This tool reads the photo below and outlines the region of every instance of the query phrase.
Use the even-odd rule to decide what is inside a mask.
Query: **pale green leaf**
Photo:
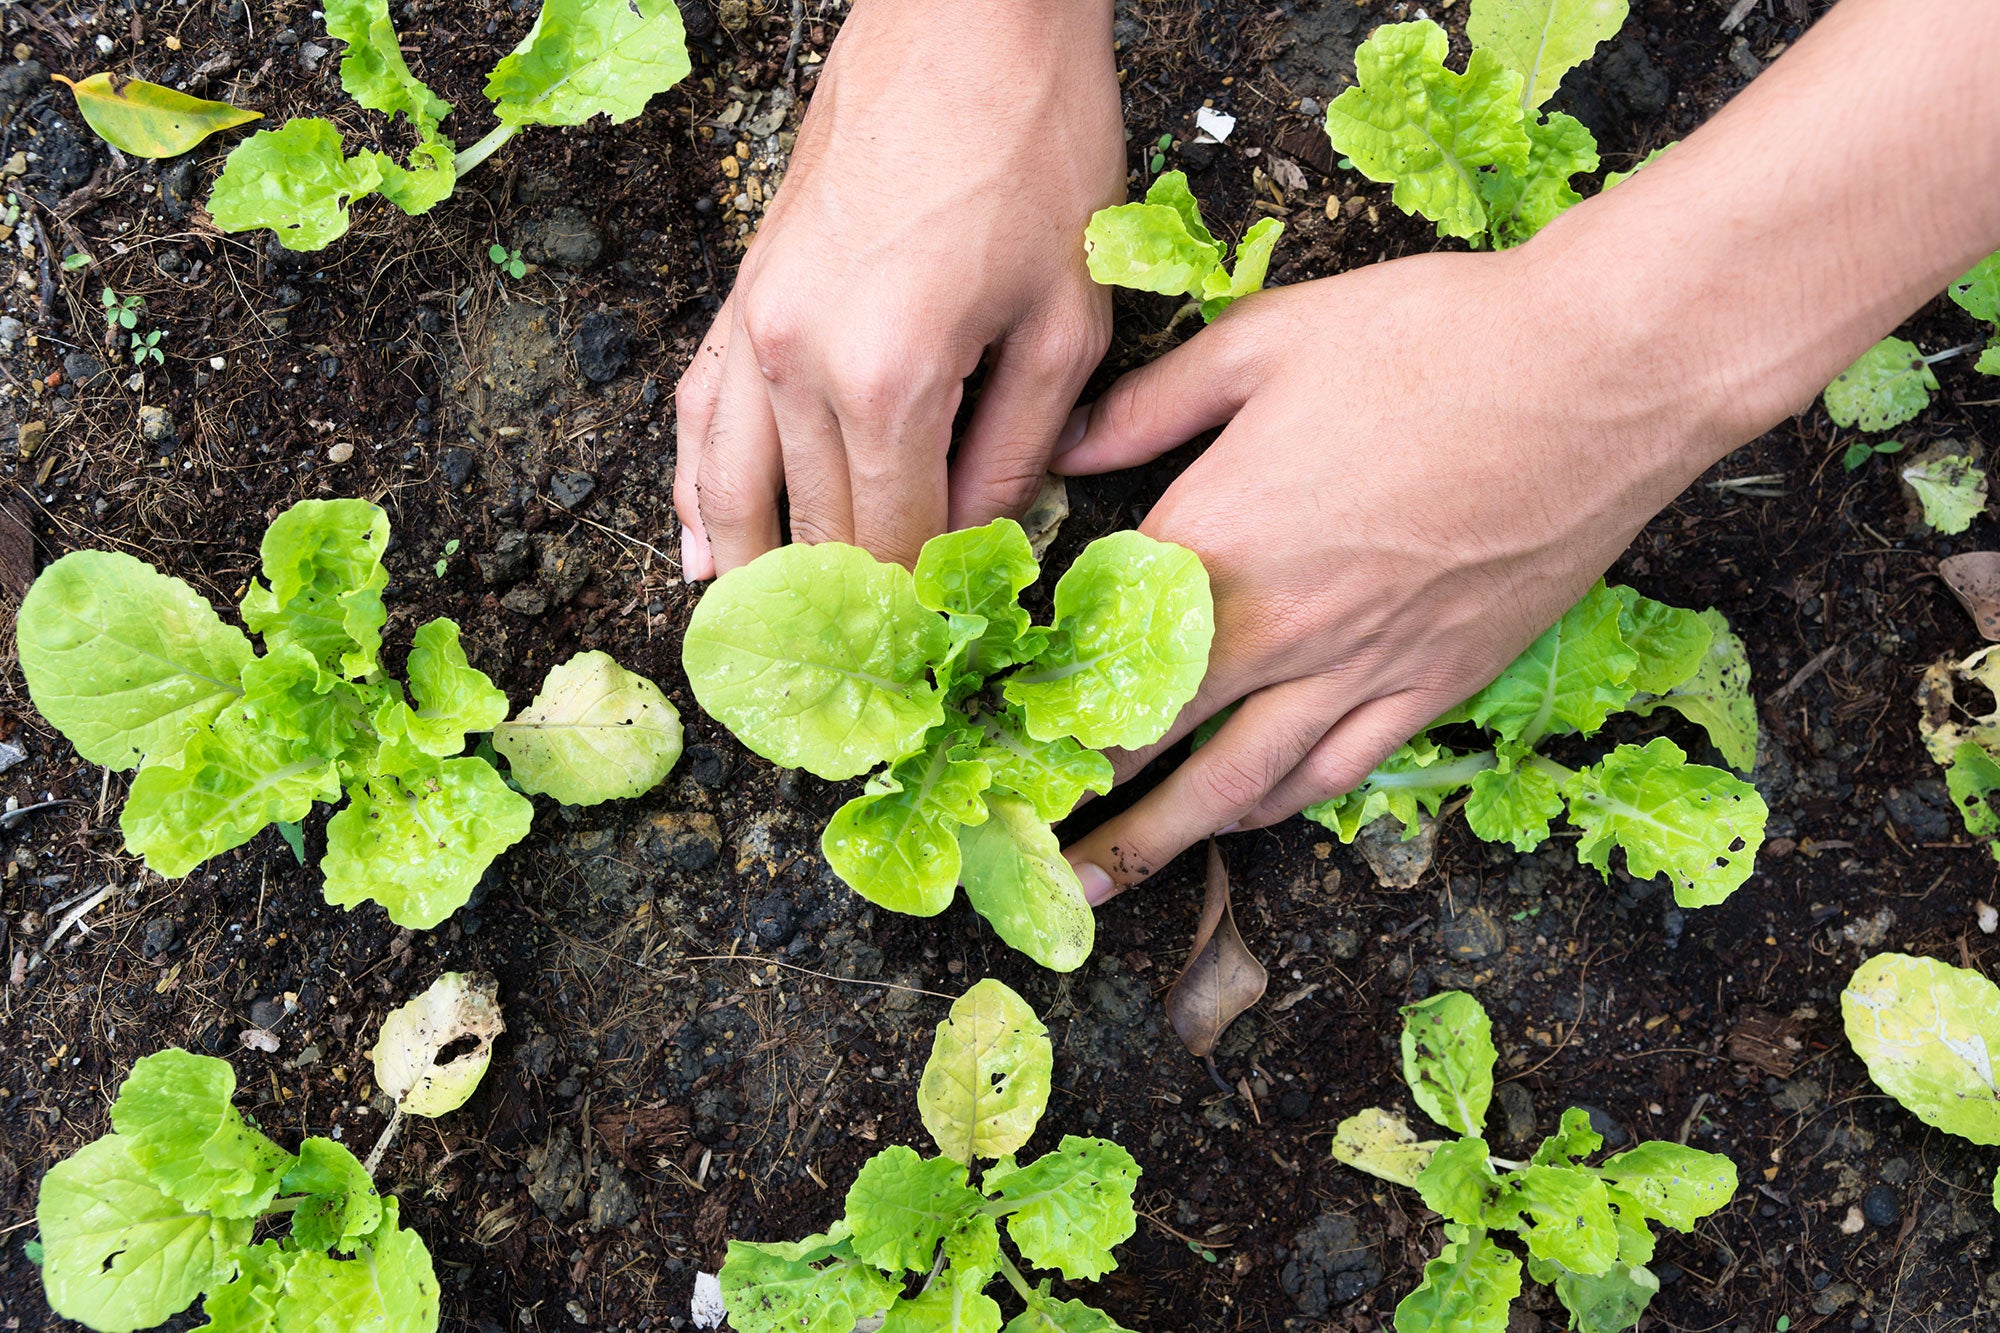
[[[1600,1275],[1584,1275],[1563,1268],[1553,1285],[1559,1300],[1572,1317],[1572,1325],[1577,1333],[1622,1333],[1636,1325],[1659,1288],[1659,1281],[1646,1267],[1617,1262]]]
[[[1221,265],[1224,247],[1216,241],[1201,219],[1199,208],[1187,186],[1184,172],[1164,172],[1150,187],[1145,201],[1100,209],[1094,213],[1085,230],[1086,263],[1091,276],[1097,283],[1168,295],[1194,295]]]
[[[1603,1138],[1592,1127],[1589,1113],[1580,1108],[1570,1107],[1563,1112],[1556,1132],[1546,1137],[1533,1154],[1532,1162],[1541,1165],[1570,1166],[1602,1148]]]
[[[308,1196],[292,1214],[291,1239],[296,1248],[322,1250],[337,1247],[351,1251],[356,1241],[374,1231],[382,1219],[382,1202],[365,1167],[343,1144],[315,1135],[302,1141],[297,1160],[282,1179],[281,1192],[288,1196]]]
[[[260,119],[261,113],[236,108],[227,103],[194,97],[175,89],[137,79],[120,80],[103,71],[75,82],[57,73],[48,77],[70,87],[84,121],[103,139],[129,155],[151,159],[166,159],[184,154],[215,133]]]
[[[440,136],[431,136],[413,148],[407,166],[399,165],[385,154],[376,154],[376,164],[382,176],[379,193],[406,214],[414,216],[428,211],[453,193],[457,181],[456,160],[452,143]]]
[[[1988,375],[2000,375],[2000,346],[1990,343],[1979,355],[1974,367],[1977,372]]]
[[[458,1108],[472,1095],[490,1064],[493,1040],[505,1030],[494,978],[447,971],[439,976],[424,992],[386,1015],[369,1052],[377,1086],[395,1100],[403,1113],[437,1118]],[[446,1049],[465,1041],[473,1042],[446,1061],[441,1058]]]
[[[1964,741],[1952,756],[1946,768],[1947,789],[1968,833],[1976,837],[1991,838],[2000,833],[2000,813],[1992,798],[2000,789],[2000,765],[1991,754],[1972,741]],[[1996,844],[1993,852],[2000,859],[2000,844]]]
[[[1530,112],[1546,104],[1568,71],[1587,60],[1601,43],[1616,35],[1625,22],[1628,10],[1627,0],[1473,0],[1465,29],[1475,48],[1488,50],[1522,78],[1520,105]]]
[[[1435,816],[1445,801],[1465,789],[1477,774],[1494,765],[1492,756],[1459,756],[1420,735],[1391,754],[1353,792],[1305,807],[1304,816],[1335,832],[1343,843],[1352,843],[1360,829],[1382,817],[1393,817],[1403,825],[1405,841],[1418,836],[1421,810]]]
[[[1751,875],[1769,811],[1757,789],[1723,769],[1687,763],[1685,753],[1669,739],[1659,736],[1643,747],[1622,744],[1596,766],[1582,770],[1564,785],[1570,821],[1584,832],[1577,849],[1580,862],[1608,873],[1611,849],[1624,848],[1628,873],[1641,880],[1666,872],[1673,885],[1676,902],[1683,907],[1712,905],[1725,899]]]
[[[175,755],[191,727],[207,722],[240,694],[238,676],[256,655],[247,637],[219,619],[211,605],[189,586],[122,552],[82,551],[65,555],[44,569],[25,596],[16,623],[16,647],[32,701],[45,718],[71,742],[85,762],[117,769],[133,768],[145,757]]]
[[[207,206],[214,224],[225,233],[270,228],[285,248],[304,251],[322,249],[349,229],[349,204],[374,192],[382,184],[382,155],[368,150],[351,158],[345,156],[339,130],[329,121],[312,117],[293,119],[278,131],[259,131],[232,150],[211,192]]]
[[[1470,1137],[1441,1143],[1418,1175],[1415,1186],[1425,1205],[1449,1220],[1469,1224],[1478,1224],[1501,1193],[1501,1181],[1489,1162],[1488,1146],[1481,1137]]]
[[[1716,636],[1711,622],[1697,613],[1652,600],[1625,586],[1611,586],[1610,591],[1619,598],[1623,608],[1620,620],[1620,637],[1638,656],[1626,680],[1636,691],[1661,695],[1689,681],[1700,670]]]
[[[951,903],[961,872],[960,825],[982,823],[989,817],[981,796],[991,778],[985,764],[960,757],[959,733],[938,728],[928,749],[899,762],[869,782],[863,794],[844,803],[825,827],[820,845],[828,864],[855,892],[890,910],[921,916],[935,916]]]
[[[397,1199],[383,1199],[381,1225],[364,1241],[358,1243],[356,1258],[343,1260],[312,1251],[300,1253],[291,1264],[275,1308],[278,1333],[434,1333],[438,1322],[439,1288],[428,1251],[414,1232],[399,1228]]]
[[[858,547],[824,543],[781,547],[719,577],[706,593],[691,618],[683,643],[683,664],[698,702],[751,749],[770,760],[836,781],[918,750],[930,728],[942,721],[944,708],[926,673],[948,650],[946,622],[918,602],[912,575],[900,566],[877,561]]]
[[[890,1306],[879,1333],[999,1333],[1003,1317],[1002,1309],[992,1298],[953,1282],[941,1280],[917,1296],[905,1298]]]
[[[1232,269],[1227,272],[1219,265],[1208,273],[1201,283],[1201,312],[1205,321],[1211,322],[1235,300],[1262,290],[1274,249],[1284,230],[1283,222],[1275,218],[1264,218],[1253,224],[1238,245]]]
[[[1521,1292],[1520,1260],[1493,1242],[1484,1230],[1446,1222],[1444,1229],[1448,1241],[1438,1256],[1426,1264],[1422,1283],[1398,1303],[1393,1320],[1398,1333],[1505,1333],[1510,1302]]]
[[[1028,735],[1025,720],[1018,709],[1009,708],[998,714],[976,718],[984,737],[975,757],[990,770],[992,786],[1024,797],[1032,803],[1039,818],[1052,823],[1069,815],[1085,791],[1109,793],[1115,777],[1109,758],[1065,736],[1041,742]]]
[[[1401,1009],[1404,1020],[1401,1043],[1404,1076],[1419,1107],[1439,1123],[1470,1137],[1480,1137],[1493,1090],[1492,1070],[1497,1054],[1492,1041],[1490,1020],[1478,1001],[1463,991],[1445,991]]]
[[[639,116],[652,96],[675,85],[690,72],[683,22],[675,0],[545,0],[534,26],[513,52],[495,65],[484,88],[502,125],[578,125],[601,113],[616,125]]]
[[[1172,208],[1179,215],[1188,234],[1200,243],[1216,247],[1219,259],[1222,247],[1205,224],[1198,203],[1191,190],[1185,172],[1175,170],[1161,173],[1149,187],[1145,199],[1146,204]]]
[[[276,1309],[299,1251],[283,1248],[277,1240],[267,1240],[255,1246],[246,1246],[237,1252],[238,1269],[234,1277],[226,1283],[209,1289],[201,1307],[208,1320],[196,1333],[277,1333]]]
[[[970,672],[982,677],[1024,658],[1017,650],[1030,626],[1029,614],[1018,604],[1018,593],[1035,582],[1040,570],[1023,528],[1011,519],[1000,518],[984,526],[939,535],[924,542],[912,574],[919,604],[935,612],[980,619],[977,636],[967,643],[964,657]]]
[[[1130,1333],[1103,1312],[1076,1299],[1056,1300],[1049,1293],[1050,1282],[1045,1281],[1027,1296],[1027,1308],[1007,1323],[1002,1333]]]
[[[605,652],[591,651],[576,655],[551,670],[531,704],[514,718],[493,728],[493,748],[508,759],[514,779],[528,792],[548,795],[565,805],[589,805],[643,794],[662,783],[682,752],[683,731],[678,711],[651,680],[625,670]]]
[[[1094,942],[1094,915],[1052,829],[1026,799],[1002,793],[989,793],[983,798],[988,818],[959,828],[960,874],[971,904],[1006,943],[1054,971],[1073,971],[1088,957]]]
[[[1964,532],[1985,510],[1988,498],[1986,472],[1966,455],[1946,455],[1903,468],[1902,477],[1917,495],[1925,523],[1944,536]]]
[[[1650,1261],[1656,1248],[1655,1238],[1649,1226],[1644,1205],[1636,1198],[1613,1185],[1607,1185],[1607,1197],[1612,1207],[1618,1234],[1618,1260],[1623,1265],[1642,1265]]]
[[[1585,1168],[1532,1164],[1520,1172],[1509,1175],[1510,1191],[1502,1206],[1511,1209],[1518,1207],[1528,1220],[1519,1227],[1531,1255],[1563,1265],[1571,1271],[1596,1276],[1607,1271],[1618,1255],[1618,1235],[1603,1180]]]
[[[451,758],[464,750],[466,733],[490,731],[507,715],[507,698],[483,672],[471,667],[460,642],[458,626],[448,619],[435,619],[417,629],[407,664],[411,692],[418,705],[413,709],[399,699],[390,699],[375,713],[375,727],[385,740],[405,740],[426,754]]]
[[[186,1206],[226,1217],[254,1217],[268,1205],[294,1158],[244,1121],[232,1102],[237,1080],[227,1061],[170,1048],[137,1060],[111,1109],[111,1122],[134,1162],[148,1172],[153,1183]]]
[[[994,1217],[981,1210],[959,1218],[942,1240],[949,1278],[971,1290],[982,1290],[1001,1267],[998,1228]]]
[[[1505,766],[1489,769],[1474,775],[1464,809],[1469,828],[1484,841],[1510,844],[1518,852],[1531,852],[1549,837],[1549,821],[1562,813],[1564,806],[1559,782],[1547,769],[1525,756],[1510,760]]]
[[[1939,388],[1938,381],[1914,344],[1891,336],[1875,344],[1826,388],[1823,397],[1828,414],[1837,425],[1874,432],[1891,429],[1915,417],[1929,405],[1929,393]]]
[[[1742,640],[1732,632],[1724,615],[1713,608],[1700,614],[1710,633],[1709,646],[1694,674],[1659,697],[1635,696],[1628,709],[1644,717],[1662,707],[1671,708],[1702,728],[1726,762],[1741,772],[1748,773],[1755,767],[1759,725],[1754,701],[1749,692],[1751,670]]]
[[[1572,176],[1597,170],[1599,159],[1595,138],[1584,124],[1561,112],[1526,121],[1529,150],[1525,166],[1519,169],[1504,165],[1480,174],[1478,181],[1487,207],[1494,248],[1507,248],[1525,242],[1582,198],[1570,184]]]
[[[1030,735],[1045,741],[1069,734],[1089,748],[1137,748],[1155,741],[1169,729],[1183,706],[1193,698],[1206,671],[1214,618],[1208,577],[1197,556],[1188,549],[1127,530],[1093,541],[1057,583],[1054,596],[1056,632],[1043,652],[1005,681],[1006,701],[1023,707]]]
[[[246,664],[241,675],[242,699],[229,707],[228,714],[258,733],[288,742],[295,758],[318,757],[331,760],[344,758],[359,739],[358,724],[368,711],[360,688],[325,678],[310,651],[293,642],[274,646],[269,653]]]
[[[1520,104],[1523,80],[1489,51],[1474,50],[1463,75],[1444,68],[1449,43],[1443,29],[1428,19],[1380,26],[1356,52],[1358,85],[1341,93],[1328,107],[1325,124],[1334,148],[1370,180],[1393,184],[1393,201],[1407,213],[1419,213],[1438,225],[1440,235],[1473,238],[1485,234],[1489,222],[1478,179],[1480,168],[1499,166],[1526,169],[1529,145]]]
[[[1842,1011],[1847,1037],[1875,1083],[1924,1123],[1982,1144],[2000,1144],[2000,1082],[1994,1067],[2000,1051],[2000,987],[1979,973],[1930,958],[1884,952],[1864,962],[1842,992]]]
[[[1695,1222],[1727,1205],[1739,1183],[1736,1167],[1729,1158],[1667,1141],[1646,1142],[1606,1160],[1598,1170],[1604,1179],[1636,1204],[1646,1218],[1682,1232],[1691,1231]]]
[[[1414,1187],[1424,1168],[1442,1145],[1440,1141],[1419,1141],[1403,1118],[1378,1108],[1369,1108],[1343,1120],[1336,1128],[1331,1154],[1344,1164],[1393,1183]]]
[[[380,560],[389,539],[389,518],[378,506],[360,499],[302,500],[279,515],[266,530],[260,547],[265,582],[251,581],[241,607],[248,628],[265,636],[270,648],[290,643],[306,648],[327,673],[357,679],[378,671],[381,632],[388,616],[381,597],[389,576]]]
[[[946,1234],[962,1219],[982,1207],[982,1197],[967,1185],[967,1165],[947,1157],[924,1159],[910,1148],[898,1145],[881,1150],[862,1166],[846,1195],[844,1219],[856,1256],[889,1272],[901,1270],[929,1274]]]
[[[1602,190],[1607,191],[1631,177],[1657,160],[1670,149],[1678,145],[1677,139],[1648,153],[1629,171],[1607,173]]]
[[[971,987],[953,1004],[947,1019],[940,1025],[917,1092],[921,1119],[942,1152],[954,1160],[969,1163],[975,1158],[996,1159],[1017,1151],[1030,1138],[1048,1100],[1054,1055],[1044,1026],[1027,1003],[1001,982],[988,977]]]
[[[271,823],[302,821],[317,800],[338,801],[341,789],[335,764],[317,755],[296,756],[293,742],[256,729],[231,709],[218,717],[213,728],[202,726],[189,733],[179,756],[145,763],[133,780],[119,821],[128,850],[145,858],[148,868],[166,878],[179,878],[204,861],[243,844]]]
[[[1018,1169],[1001,1175],[984,1188],[1010,1210],[1003,1219],[1006,1232],[1025,1260],[1037,1267],[1058,1269],[1066,1278],[1095,1280],[1117,1265],[1111,1249],[1129,1237],[1137,1225],[1131,1199],[1141,1170],[1125,1148],[1107,1140],[1065,1135],[1057,1149]]]
[[[1983,259],[1971,270],[1948,286],[1947,294],[1953,302],[1976,319],[1989,323],[2000,323],[2000,251]]]
[[[435,762],[412,773],[375,775],[349,786],[350,803],[328,822],[324,894],[330,904],[349,908],[367,900],[381,903],[394,923],[414,929],[432,929],[466,902],[489,863],[529,832],[533,804],[508,787],[491,765],[479,758],[458,758]]]
[[[872,1266],[853,1259],[845,1242],[820,1235],[800,1244],[729,1242],[726,1261],[717,1276],[734,1333],[796,1333],[800,1330],[851,1330],[857,1321],[880,1312],[899,1297],[901,1286]]]
[[[1600,582],[1462,708],[1472,722],[1497,732],[1503,739],[1531,746],[1547,735],[1574,731],[1588,736],[1599,729],[1608,715],[1623,708],[1634,693],[1629,678],[1639,662],[1639,654],[1625,643],[1619,628],[1625,607],[1617,594]]]
[[[343,90],[360,105],[390,115],[403,114],[423,135],[434,129],[452,110],[407,68],[386,0],[326,0],[323,7],[328,35],[349,45],[340,69]]]

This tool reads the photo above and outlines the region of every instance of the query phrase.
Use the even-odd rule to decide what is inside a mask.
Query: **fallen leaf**
[[[57,74],[49,77],[72,88],[81,116],[99,136],[126,153],[145,158],[170,158],[187,152],[214,133],[263,118],[259,112],[242,110],[226,103],[193,97],[164,86],[133,79],[118,86],[109,72],[101,72],[76,82]]]
[[[400,1111],[432,1118],[459,1107],[474,1092],[490,1061],[493,1039],[505,1030],[497,998],[497,982],[488,977],[446,972],[423,994],[386,1016],[370,1054],[378,1086],[396,1100]],[[448,1048],[467,1039],[475,1045],[447,1060],[440,1059]]]
[[[1210,1058],[1217,1041],[1230,1024],[1263,996],[1267,983],[1267,971],[1245,945],[1233,920],[1227,869],[1216,842],[1209,843],[1205,902],[1189,962],[1168,992],[1165,1003],[1170,1021],[1186,1048],[1197,1057]]]
[[[1954,555],[1939,561],[1939,574],[1973,619],[1981,635],[1989,641],[2000,641],[2000,551],[1976,551]]]

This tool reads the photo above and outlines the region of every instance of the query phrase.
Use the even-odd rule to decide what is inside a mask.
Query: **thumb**
[[[1049,469],[1061,475],[1083,475],[1117,470],[1148,462],[1200,433],[1224,425],[1241,409],[1255,387],[1257,366],[1250,320],[1225,318],[1159,359],[1118,379],[1100,399],[1073,414],[1060,437]]]

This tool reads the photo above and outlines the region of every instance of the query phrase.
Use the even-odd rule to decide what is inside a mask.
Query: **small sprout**
[[[459,550],[460,543],[458,539],[449,539],[442,550],[441,554],[434,567],[436,576],[442,578],[447,570],[449,558]]]
[[[156,330],[144,335],[135,332],[131,334],[131,349],[134,366],[145,366],[149,361],[155,365],[164,366],[164,353],[159,346],[163,335],[161,331]]]
[[[1891,455],[1901,452],[1906,446],[1899,440],[1877,441],[1861,440],[1849,445],[1843,456],[1843,469],[1849,472],[1855,471],[1876,455]]]
[[[138,315],[144,304],[143,298],[135,294],[120,298],[112,287],[106,286],[100,293],[108,328],[130,330],[136,327]]]
[[[73,272],[88,266],[94,262],[93,257],[83,251],[75,251],[63,257],[62,268],[67,272]],[[8,211],[12,213],[16,212],[16,208],[10,207]]]
[[[509,276],[515,279],[523,278],[528,268],[518,249],[510,251],[507,247],[496,243],[488,248],[489,259]]]

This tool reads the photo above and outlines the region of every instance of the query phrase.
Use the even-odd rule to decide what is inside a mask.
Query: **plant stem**
[[[1454,760],[1425,767],[1393,772],[1378,771],[1371,773],[1361,786],[1368,790],[1387,790],[1455,786],[1468,782],[1479,773],[1498,766],[1498,755],[1489,751],[1463,756]]]
[[[1555,780],[1560,787],[1576,776],[1576,771],[1555,761],[1538,754],[1531,754],[1522,761],[1524,767],[1532,767],[1546,774]]]
[[[471,146],[457,153],[454,160],[455,174],[460,177],[465,176],[486,160],[495,151],[518,133],[520,126],[501,123]]]
[[[1025,1300],[1032,1299],[1034,1293],[1023,1276],[1003,1251],[999,1256],[1002,1274],[1014,1290]]]
[[[399,1103],[364,1163],[364,1170],[372,1179],[381,1160],[399,1128],[403,1113]]]
[[[312,1196],[293,1196],[275,1200],[264,1209],[263,1215],[294,1212]]]
[[[1984,345],[1983,340],[1959,345],[1922,358],[1922,363],[1927,366],[1956,357],[1968,351],[1977,349]]]

